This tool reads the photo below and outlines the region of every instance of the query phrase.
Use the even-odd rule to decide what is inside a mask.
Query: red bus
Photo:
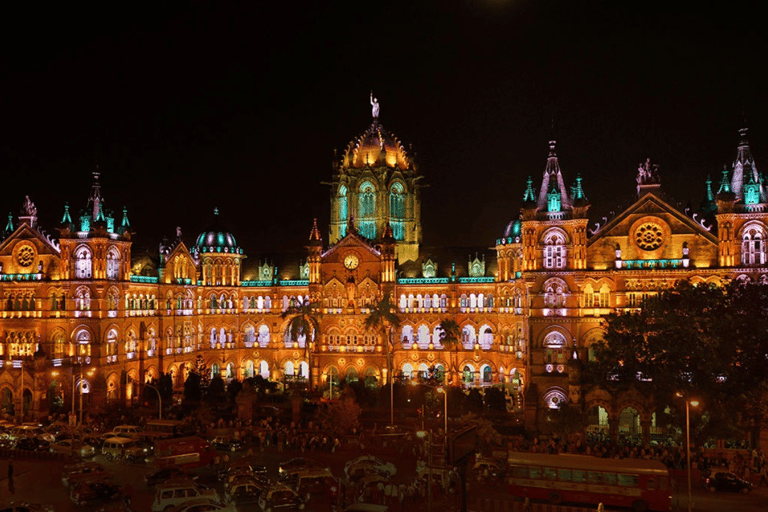
[[[217,453],[209,443],[205,440],[196,436],[192,437],[165,439],[159,439],[154,444],[155,449],[156,463],[159,467],[178,466],[188,468],[201,467],[208,466],[213,460]]]
[[[600,503],[609,506],[631,507],[635,512],[658,511],[669,511],[671,504],[669,470],[661,463],[654,460],[632,459],[606,459],[589,456],[563,454],[555,455],[521,452],[508,452],[508,493],[517,496],[548,500],[553,503],[572,502],[596,505]]]

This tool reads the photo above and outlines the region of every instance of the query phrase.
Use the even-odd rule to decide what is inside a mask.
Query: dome
[[[346,167],[361,168],[367,164],[371,166],[384,166],[406,170],[409,166],[409,157],[400,140],[391,132],[387,131],[376,118],[366,131],[348,144],[343,162]]]
[[[507,226],[504,232],[504,238],[515,238],[520,237],[521,233],[521,229],[522,225],[520,220],[518,219],[510,222]]]
[[[216,252],[242,254],[242,250],[238,247],[234,236],[218,223],[218,209],[214,210],[215,219],[214,223],[202,232],[197,238],[194,247],[201,252]]]

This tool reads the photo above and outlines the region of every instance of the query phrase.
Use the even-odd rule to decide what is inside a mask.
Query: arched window
[[[486,350],[490,349],[493,343],[493,333],[490,327],[485,326],[481,328],[481,333],[480,344],[483,349]]]
[[[58,359],[65,357],[65,343],[64,336],[61,332],[57,332],[52,336],[53,358]]]
[[[543,266],[547,269],[560,269],[565,268],[566,260],[566,256],[565,239],[562,233],[554,231],[547,234],[544,240]]]
[[[563,390],[555,389],[551,389],[546,392],[543,397],[546,407],[550,409],[558,409],[563,405],[567,404],[568,400],[566,395]]]
[[[76,305],[76,309],[80,311],[89,311],[91,303],[91,295],[90,290],[86,287],[81,287],[76,291],[75,300]]]
[[[549,365],[563,365],[566,361],[567,340],[560,332],[554,331],[546,335],[543,342],[543,346],[546,351],[545,354],[545,363]],[[557,368],[554,366],[546,368],[548,372],[551,372]]]
[[[90,333],[86,330],[80,330],[75,336],[77,347],[76,351],[78,356],[90,356],[91,350],[91,337]]]
[[[491,384],[492,382],[492,370],[490,366],[491,365],[484,365],[481,369],[481,375],[483,384]]]
[[[340,221],[340,236],[343,237],[346,235],[347,224],[348,214],[348,204],[347,189],[345,185],[340,185],[338,192],[338,221]]]
[[[249,360],[245,362],[244,373],[244,378],[250,378],[254,377],[254,362],[250,360]]]
[[[402,327],[401,342],[402,346],[411,348],[410,347],[414,341],[414,336],[413,327],[409,325],[406,325]]]
[[[220,376],[220,367],[217,363],[213,363],[211,367],[211,378],[216,378],[216,377]]]
[[[422,324],[420,327],[419,325],[417,342],[420,348],[428,348],[430,341],[430,334],[429,329],[427,325]]]
[[[413,366],[409,363],[405,363],[402,368],[403,376],[404,379],[412,379],[413,377]]]
[[[210,338],[210,348],[216,348],[217,341],[217,330],[214,328],[211,329]]]
[[[287,361],[284,366],[284,372],[286,376],[293,376],[294,374],[294,365],[292,361]]]
[[[348,384],[353,383],[358,381],[358,375],[357,370],[353,367],[352,366],[347,369],[346,379],[346,383]]]
[[[403,240],[405,231],[405,217],[406,213],[405,202],[406,197],[401,183],[394,183],[390,189],[389,198],[390,218],[390,222],[393,232],[393,237],[397,240]]]
[[[111,247],[107,254],[107,279],[112,280],[116,280],[119,278],[120,264],[120,256],[118,251],[115,247]]]
[[[269,328],[266,324],[259,325],[259,333],[258,338],[259,346],[263,348],[268,346],[270,339],[270,333]]]
[[[762,226],[757,224],[752,224],[744,229],[742,237],[742,264],[746,266],[760,265],[764,265],[766,261],[765,232]]]
[[[462,343],[465,349],[472,349],[476,341],[476,335],[474,327],[470,325],[467,325],[462,328]]]
[[[253,326],[248,325],[244,330],[244,342],[248,348],[252,347],[256,340],[255,329]]]
[[[269,366],[269,365],[266,361],[262,360],[259,364],[259,375],[261,375],[263,379],[268,379],[270,375]]]
[[[83,246],[76,250],[75,255],[75,275],[76,279],[90,279],[92,276],[92,254],[89,248]]]
[[[464,384],[471,384],[474,380],[474,367],[471,365],[465,365],[465,366],[462,372],[462,380]]]
[[[358,221],[357,221],[359,233],[364,237],[371,239],[375,239],[377,235],[376,230],[375,218],[376,214],[376,208],[375,189],[370,182],[366,181],[360,185],[359,192]]]

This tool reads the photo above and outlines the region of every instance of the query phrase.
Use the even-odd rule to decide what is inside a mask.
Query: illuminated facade
[[[767,196],[751,155],[744,130],[734,166],[724,173],[717,195],[709,182],[702,217],[677,211],[664,198],[657,169],[647,162],[637,170],[637,202],[617,216],[590,229],[587,214],[589,205],[578,175],[568,190],[552,141],[538,193],[529,178],[520,219],[511,221],[493,250],[470,255],[421,247],[419,168],[398,139],[379,124],[377,103],[372,125],[335,160],[331,184],[330,246],[324,243],[317,224],[311,227],[305,260],[274,263],[248,254],[217,220],[188,246],[177,228],[175,241],[162,244],[153,259],[132,258],[131,228],[126,210],[118,217],[105,209],[97,172],[87,206],[74,221],[66,205],[58,239],[51,238],[38,226],[36,206],[28,199],[18,219],[9,218],[0,247],[0,398],[4,408],[19,410],[24,387],[24,410],[45,415],[58,396],[68,405],[72,395],[72,380],[81,380],[90,400],[130,403],[139,396],[146,381],[170,373],[179,392],[199,353],[212,371],[227,379],[261,375],[284,383],[308,374],[303,344],[312,343],[312,385],[324,390],[342,381],[361,380],[374,387],[389,381],[381,336],[362,328],[370,306],[388,293],[397,305],[403,323],[395,337],[394,370],[409,379],[433,366],[465,386],[505,385],[530,426],[540,422],[548,409],[568,399],[608,422],[614,434],[623,414],[646,435],[653,427],[653,407],[637,395],[613,396],[597,391],[582,393],[578,368],[591,356],[590,345],[602,335],[601,319],[612,311],[637,307],[642,299],[672,285],[677,279],[712,282],[733,278],[763,279],[766,268]],[[281,313],[305,297],[321,307],[321,333],[316,340],[291,340]],[[463,332],[460,346],[451,351],[441,345],[439,324],[445,317],[455,320]]]

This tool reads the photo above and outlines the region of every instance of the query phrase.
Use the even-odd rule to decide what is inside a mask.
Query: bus
[[[639,459],[607,459],[581,455],[561,454],[555,455],[521,452],[508,452],[508,492],[515,496],[547,500],[554,504],[565,502],[584,503],[594,505],[601,503],[607,506],[631,507],[635,512],[658,511],[669,511],[671,503],[669,470],[659,461]]]
[[[162,439],[156,441],[155,446],[156,465],[161,468],[172,466],[189,468],[209,466],[217,455],[216,450],[205,440],[196,436],[189,437]]]
[[[142,437],[153,442],[158,439],[163,439],[193,435],[195,431],[189,431],[189,425],[181,421],[173,420],[151,420],[146,423]]]

